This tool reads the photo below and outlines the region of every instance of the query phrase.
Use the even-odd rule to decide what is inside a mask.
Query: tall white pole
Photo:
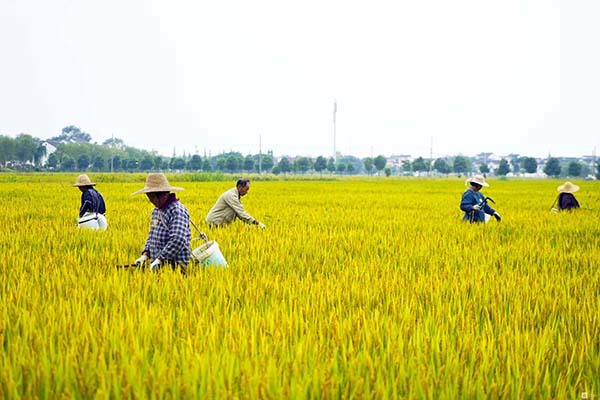
[[[337,102],[334,98],[333,118],[333,149],[334,155],[333,155],[335,163],[337,164],[337,160],[336,141],[336,120],[337,106]]]
[[[261,135],[259,135],[259,158],[258,160],[259,164],[258,168],[259,172],[260,175],[261,173],[261,160],[262,156],[261,141]]]

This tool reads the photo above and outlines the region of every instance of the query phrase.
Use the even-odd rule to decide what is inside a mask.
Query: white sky
[[[591,155],[600,143],[600,0],[360,0],[251,0],[0,0],[0,134],[14,137],[22,132],[45,139],[59,134],[64,126],[76,125],[100,143],[112,135],[135,147],[158,151],[164,155],[230,151],[258,154],[260,137],[263,152],[270,149],[277,155],[333,155],[333,101],[337,99],[336,145],[339,152],[359,156],[403,154],[428,157],[433,142],[433,156],[490,152],[502,155],[513,153],[538,157]]]

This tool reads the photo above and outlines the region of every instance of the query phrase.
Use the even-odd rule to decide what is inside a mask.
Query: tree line
[[[296,174],[315,173],[341,174],[415,175],[435,174],[439,175],[479,173],[505,176],[509,174],[534,173],[538,172],[538,160],[532,157],[515,157],[500,160],[499,165],[492,172],[487,162],[464,156],[445,157],[434,159],[416,158],[395,163],[382,155],[360,159],[350,155],[340,155],[336,158],[320,156],[315,158],[300,156],[292,157],[284,156],[275,161],[272,153],[243,155],[237,151],[212,156],[193,154],[169,157],[127,146],[122,139],[112,138],[100,144],[92,143],[92,137],[75,126],[66,126],[60,134],[47,140],[42,140],[23,133],[14,138],[0,135],[0,168],[16,170],[60,171],[130,172],[149,171],[192,171],[237,173],[242,172],[284,174],[292,173]],[[552,177],[562,176],[579,177],[594,173],[600,179],[600,165],[592,166],[576,161],[561,163],[559,158],[550,157],[544,162],[543,172]],[[54,150],[48,155],[48,147]]]

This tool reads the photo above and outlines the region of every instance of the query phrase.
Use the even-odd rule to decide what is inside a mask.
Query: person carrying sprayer
[[[78,187],[81,192],[81,203],[79,213],[78,227],[83,228],[97,229],[106,230],[108,227],[108,223],[105,216],[106,210],[105,202],[103,196],[93,187],[97,183],[92,182],[86,173],[77,177],[76,182],[73,186]]]
[[[465,191],[462,196],[460,204],[460,209],[464,212],[463,221],[476,222],[486,222],[485,215],[486,214],[493,216],[497,221],[501,221],[501,217],[499,213],[494,210],[487,202],[487,200],[480,191],[482,187],[490,187],[482,175],[476,175],[466,180],[465,184],[469,186]]]
[[[131,194],[134,195],[144,193],[154,206],[151,216],[150,230],[141,255],[134,263],[139,266],[143,265],[147,260],[151,260],[150,270],[158,270],[163,265],[169,265],[174,268],[178,265],[185,272],[191,257],[190,243],[191,239],[190,218],[187,208],[182,204],[173,192],[181,191],[183,188],[171,186],[163,173],[153,173],[148,175],[145,187]]]
[[[580,205],[573,193],[577,192],[580,189],[579,186],[568,181],[563,184],[557,187],[559,194],[552,207],[551,210],[562,211],[568,210],[569,211],[580,208]],[[559,208],[557,209],[553,208],[555,204]]]
[[[265,225],[247,213],[241,202],[241,197],[245,196],[250,189],[250,179],[239,179],[236,184],[236,187],[230,189],[221,194],[206,216],[205,220],[210,227],[222,226],[230,223],[236,219],[240,219],[247,224],[254,225],[258,225],[261,229],[265,229]]]

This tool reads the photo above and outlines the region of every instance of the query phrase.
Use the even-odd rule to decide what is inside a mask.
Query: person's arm
[[[460,205],[460,209],[466,213],[467,213],[473,210],[473,206],[477,205],[477,200],[476,196],[474,192],[470,190],[468,190],[464,192],[462,196]]]
[[[247,213],[239,198],[239,197],[235,191],[227,193],[226,197],[224,195],[224,200],[228,206],[232,208],[236,214],[238,218],[246,223],[251,224],[257,224],[258,222],[251,215]]]
[[[93,211],[92,207],[93,203],[91,195],[87,189],[86,191],[82,193],[81,200],[81,206],[79,212],[79,217],[82,217],[85,213],[89,211]]]

